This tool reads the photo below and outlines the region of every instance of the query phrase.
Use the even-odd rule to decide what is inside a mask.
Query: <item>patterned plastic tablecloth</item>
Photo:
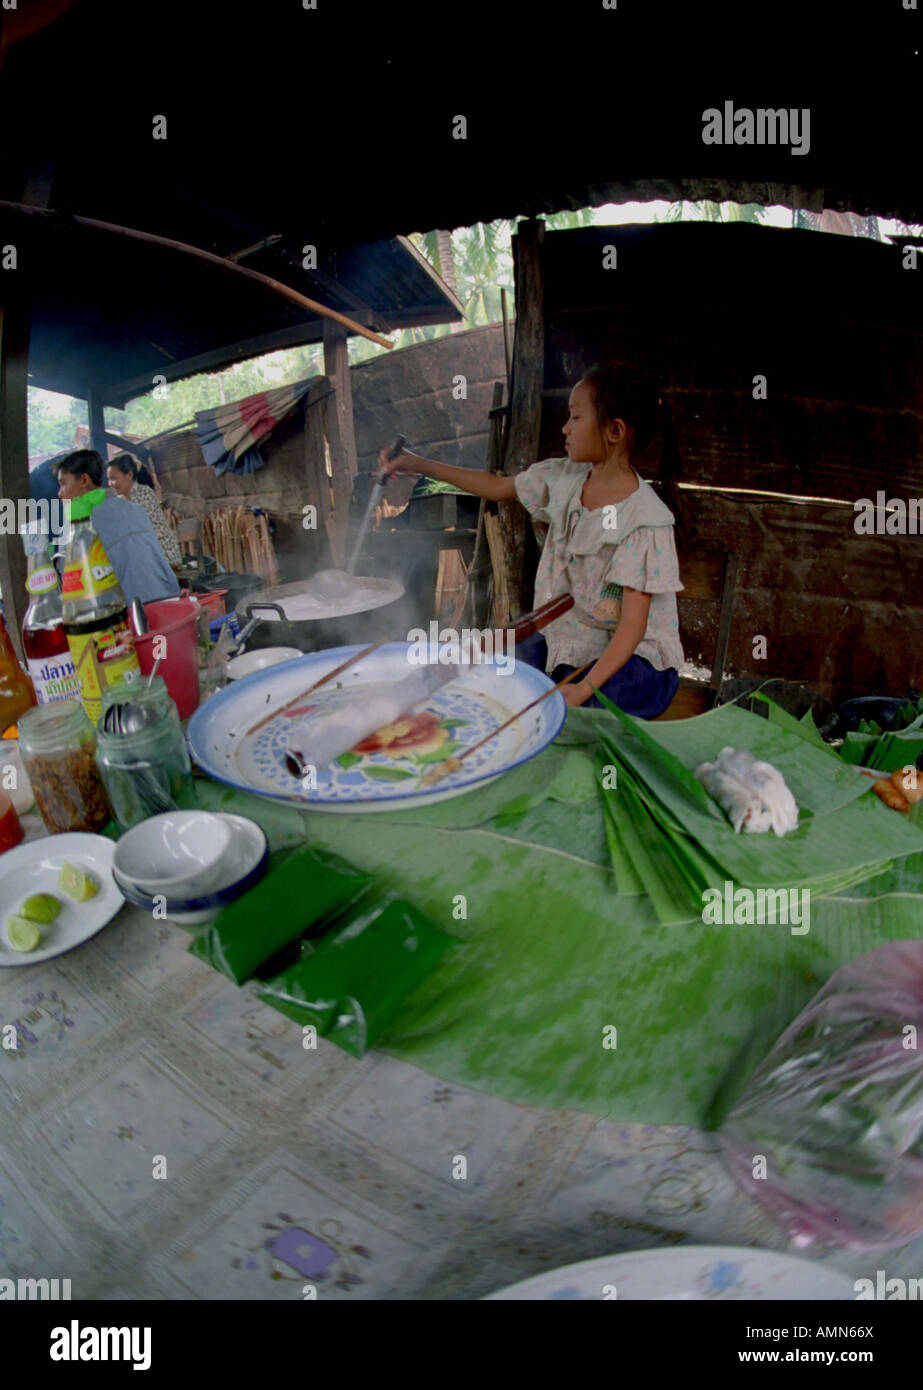
[[[698,1242],[786,1249],[786,1236],[737,1188],[720,1163],[715,1136],[690,1127],[622,1123],[580,1111],[531,1109],[443,1079],[379,1052],[357,1061],[321,1038],[316,1049],[304,1048],[301,1028],[188,954],[189,933],[127,906],[94,940],[52,962],[0,972],[0,1021],[20,1023],[21,1049],[0,1052],[0,1276],[69,1279],[73,1299],[302,1299],[310,1285],[321,1299],[470,1299],[560,1265],[619,1251]],[[887,1257],[889,1275],[919,1276],[923,1240]],[[857,1277],[875,1277],[875,1258],[837,1253],[828,1260]],[[714,1296],[735,1296],[734,1272],[725,1268]],[[41,828],[26,817],[30,839]]]

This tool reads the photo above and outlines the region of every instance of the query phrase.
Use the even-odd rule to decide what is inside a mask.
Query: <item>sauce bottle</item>
[[[141,672],[128,617],[128,604],[111,563],[91,521],[92,510],[107,497],[105,490],[100,488],[68,500],[69,528],[65,552],[62,585],[62,611],[64,627],[79,683],[79,695],[91,725],[95,728],[102,709],[102,691],[108,687],[140,679]]]
[[[0,854],[20,843],[23,838],[24,834],[11,798],[7,792],[0,788]]]
[[[63,624],[61,595],[57,572],[50,560],[47,535],[31,529],[23,532],[23,541],[28,563],[26,587],[30,600],[23,622],[23,646],[27,667],[39,704],[79,697],[79,682]]]
[[[2,617],[0,617],[0,726],[3,738],[16,737],[15,725],[25,711],[37,703],[31,681],[19,665]]]

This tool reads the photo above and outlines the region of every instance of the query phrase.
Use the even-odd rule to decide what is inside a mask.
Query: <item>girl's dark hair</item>
[[[115,456],[107,462],[109,467],[115,467],[121,474],[137,479],[138,475],[138,470],[134,460],[129,454],[125,453]]]
[[[136,475],[136,481],[142,485],[154,489],[154,479],[143,463],[137,466]]]
[[[687,538],[678,486],[682,470],[671,406],[652,378],[638,371],[623,368],[615,364],[603,362],[591,367],[580,380],[591,389],[600,430],[616,419],[622,419],[631,431],[630,447],[633,453],[642,453],[659,430],[661,434],[661,460],[659,473],[655,483],[663,500],[673,513],[676,524],[677,539],[681,542]]]

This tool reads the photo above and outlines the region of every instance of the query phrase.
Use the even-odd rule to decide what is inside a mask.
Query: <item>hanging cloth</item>
[[[228,472],[251,474],[264,467],[264,461],[257,446],[307,394],[316,378],[310,378],[194,414],[196,434],[206,462],[214,467],[217,477]]]

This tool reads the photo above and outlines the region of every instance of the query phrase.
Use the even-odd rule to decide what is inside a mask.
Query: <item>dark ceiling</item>
[[[6,49],[0,88],[0,196],[19,202],[28,183],[55,208],[156,231],[226,254],[272,233],[331,252],[396,235],[603,202],[712,190],[716,197],[747,194],[923,222],[923,183],[918,176],[921,13],[894,3],[845,12],[825,4],[799,3],[777,0],[768,8],[623,0],[608,10],[597,0],[558,5],[470,0],[443,6],[412,0],[319,0],[311,11],[299,0],[186,0],[172,7],[93,0],[71,0],[62,18]],[[732,97],[736,105],[811,108],[811,148],[804,156],[781,147],[705,146],[701,112]],[[69,0],[32,0],[21,12],[54,14]],[[467,139],[453,139],[453,117],[467,115]],[[167,117],[167,139],[152,139],[153,117]]]
[[[349,313],[336,285],[370,307],[379,324],[443,321],[458,314],[403,260],[413,292],[393,274],[398,234],[627,200],[711,198],[845,209],[923,224],[923,182],[919,177],[920,15],[895,3],[854,21],[821,4],[816,34],[805,22],[812,6],[779,0],[769,9],[619,1],[574,0],[566,7],[464,0],[447,7],[407,0],[319,0],[312,11],[300,0],[185,0],[175,7],[97,0],[32,0],[4,17],[0,90],[0,198],[144,229],[227,256],[272,236],[281,241],[245,262]],[[32,280],[38,297],[32,353],[46,383],[68,391],[132,380],[164,362],[306,322],[301,312],[217,271],[146,248],[110,245],[53,221],[36,237],[46,252],[57,236],[57,260]],[[809,108],[812,143],[804,156],[779,146],[704,145],[701,112],[732,98],[736,105]],[[304,245],[315,245],[327,285],[309,285],[296,262]],[[467,139],[452,138],[458,115],[467,118]],[[166,139],[152,138],[157,117],[166,117]]]

